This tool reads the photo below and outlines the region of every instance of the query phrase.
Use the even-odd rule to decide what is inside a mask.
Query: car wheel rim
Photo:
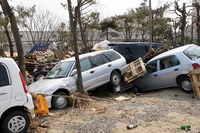
[[[62,97],[58,97],[57,102],[58,107],[60,108],[64,108],[66,106],[67,102],[66,98]]]
[[[118,76],[116,75],[114,75],[113,78],[113,82],[115,85],[119,85],[120,80]]]
[[[26,120],[21,116],[16,116],[11,119],[10,120],[8,123],[8,129],[12,132],[19,132],[23,130],[25,128],[26,124]]]
[[[183,81],[181,84],[182,88],[187,91],[190,91],[191,89],[191,85],[190,81]]]

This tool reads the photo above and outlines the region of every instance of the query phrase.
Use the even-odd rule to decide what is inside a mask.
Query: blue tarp
[[[36,44],[35,47],[32,48],[28,53],[30,54],[34,52],[35,51],[46,51],[48,49],[49,43],[45,43],[47,44]]]

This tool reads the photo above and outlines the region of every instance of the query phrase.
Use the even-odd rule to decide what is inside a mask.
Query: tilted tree
[[[18,28],[14,13],[9,4],[7,1],[8,0],[2,0],[0,1],[2,9],[5,11],[5,16],[7,15],[10,21],[11,27],[12,32],[14,37],[17,49],[19,63],[18,64],[21,71],[25,79],[26,79],[26,73],[25,71],[26,69],[24,61],[24,53],[20,37],[19,32],[19,28]]]
[[[81,69],[79,58],[79,54],[77,40],[77,33],[78,17],[80,12],[82,0],[77,0],[77,4],[74,8],[72,5],[72,4],[71,0],[67,0],[68,13],[69,13],[70,29],[72,38],[71,43],[73,44],[75,55],[76,64],[77,74],[77,86],[80,93],[85,94],[86,94],[86,93],[83,88],[82,78]]]
[[[1,43],[5,43],[8,42],[10,51],[10,57],[13,57],[14,50],[13,49],[13,45],[11,37],[9,30],[9,21],[8,16],[4,10],[3,11],[4,17],[1,13],[0,23],[0,27],[1,25],[3,27],[3,31],[5,32],[1,32],[1,40],[0,38],[1,42]],[[6,39],[5,37],[6,35]]]

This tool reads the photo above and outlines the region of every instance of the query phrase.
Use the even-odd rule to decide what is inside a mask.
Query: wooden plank
[[[198,74],[200,73],[200,69],[195,69],[197,70],[193,70],[189,71],[190,76],[191,75]]]
[[[125,82],[129,83],[138,78],[142,76],[146,73],[146,67],[145,67],[143,62],[141,58],[138,58],[138,59],[128,64],[128,70],[126,74],[125,73],[124,78]]]
[[[191,81],[194,97],[194,98],[199,99],[200,99],[200,69],[195,69],[197,70],[193,70],[189,71],[189,76]]]

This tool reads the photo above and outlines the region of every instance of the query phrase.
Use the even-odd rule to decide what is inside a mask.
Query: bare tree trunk
[[[192,17],[191,32],[191,42],[189,43],[193,43],[193,39],[194,37],[193,32],[194,28],[194,24],[193,19],[195,18]]]
[[[78,18],[80,30],[82,41],[84,46],[83,51],[85,53],[89,52],[89,49],[87,45],[86,38],[84,32],[85,34],[85,30],[83,28],[81,18],[81,13],[79,9]]]
[[[6,24],[4,27],[5,33],[7,37],[9,44],[10,53],[10,57],[13,57],[13,51],[14,53],[13,48],[13,47],[10,35]],[[3,8],[2,9],[4,14],[7,19],[8,16]],[[0,3],[1,5],[2,8],[2,3]]]
[[[69,17],[70,21],[70,26],[73,40],[72,38],[73,47],[74,46],[75,55],[76,65],[78,78],[77,76],[77,84],[79,92],[83,94],[86,94],[83,88],[82,79],[81,69],[80,64],[78,50],[77,41],[77,37],[76,33],[77,29],[77,16],[80,9],[80,5],[78,2],[78,4],[75,8],[75,12],[73,15],[72,3],[71,5],[71,0],[67,0],[68,6]]]
[[[13,46],[9,32],[7,26],[4,26],[5,32],[6,35],[9,43],[10,55],[10,57],[13,57],[13,51],[14,53],[13,48]]]
[[[196,19],[197,17],[196,25],[197,29],[196,27],[197,37],[197,45],[200,45],[200,35],[199,37],[200,33],[200,13],[199,15],[200,11],[199,12],[200,8],[199,3],[195,0],[195,3],[193,3],[194,8],[195,6],[196,12]]]
[[[1,3],[2,8],[8,16],[10,20],[11,25],[11,29],[13,33],[16,44],[18,56],[19,63],[19,67],[25,79],[26,79],[25,67],[24,58],[24,54],[22,45],[18,29],[17,23],[13,12],[7,1],[8,0],[2,0],[0,1]]]
[[[186,10],[185,3],[183,3],[183,5],[182,10],[180,7],[179,9],[178,3],[175,3],[176,7],[176,11],[177,10],[181,13],[181,17],[179,14],[181,21],[181,27],[180,25],[181,32],[181,36],[180,45],[184,45],[185,32],[186,20],[186,16],[187,18],[186,14]]]
[[[107,29],[106,32],[106,40],[110,39],[109,38],[109,29]]]

